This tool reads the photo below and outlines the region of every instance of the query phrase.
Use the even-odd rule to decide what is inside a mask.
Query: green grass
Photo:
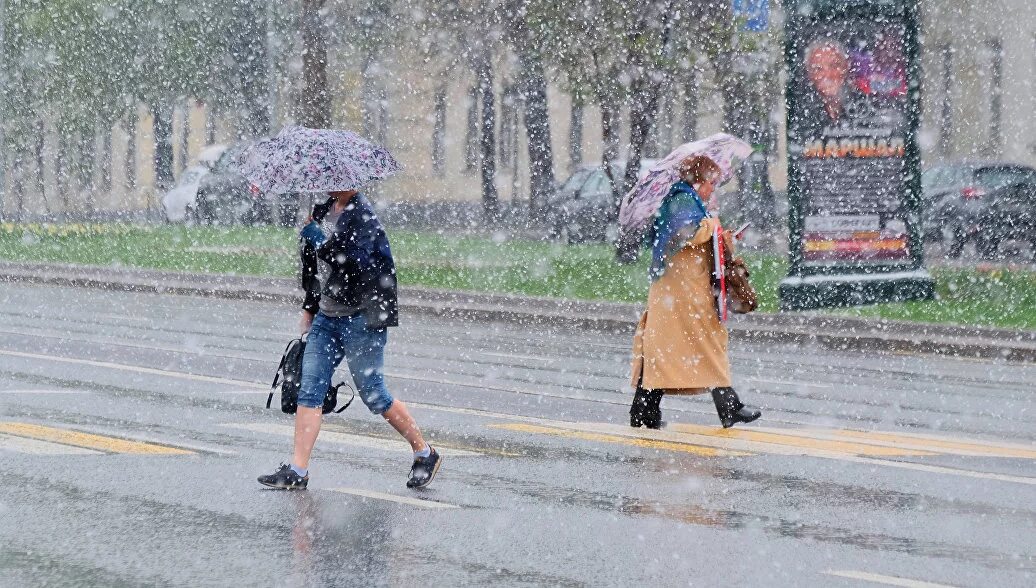
[[[914,321],[1030,329],[1036,329],[1036,273],[1025,271],[954,269],[937,268],[931,271],[936,280],[938,300],[934,301],[875,305],[841,310],[841,313],[853,316],[874,317]]]
[[[637,302],[645,299],[648,285],[646,274],[647,259],[628,267],[615,264],[610,247],[602,245],[569,246],[531,241],[447,236],[434,233],[392,230],[390,235],[401,284],[431,287],[583,299]],[[122,225],[69,225],[58,227],[7,225],[0,225],[0,260],[78,263],[250,275],[294,276],[297,267],[295,231],[275,228],[133,227]],[[1036,329],[1036,273],[938,269],[934,271],[940,297],[938,301],[878,305],[831,311],[842,314],[931,322],[997,326]],[[777,285],[786,272],[786,261],[779,256],[751,255],[746,257],[760,298],[760,311],[772,312],[777,310]]]

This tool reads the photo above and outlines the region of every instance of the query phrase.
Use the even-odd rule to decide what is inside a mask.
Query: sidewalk
[[[737,315],[727,324],[733,339],[794,345],[818,344],[833,349],[896,351],[955,356],[987,358],[1036,363],[1036,331],[985,328],[874,319],[848,318],[816,313],[794,313]],[[589,329],[632,336],[641,310],[640,304],[567,300],[512,295],[443,290],[408,286],[400,288],[400,312],[450,317],[458,320],[499,321],[543,329]],[[293,279],[174,272],[153,270],[72,265],[7,262],[0,261],[0,281],[38,283],[115,290],[268,301],[301,304],[301,296],[297,282]]]

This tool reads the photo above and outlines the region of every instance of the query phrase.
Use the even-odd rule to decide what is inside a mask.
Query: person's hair
[[[678,170],[680,177],[690,185],[698,184],[713,176],[720,176],[722,172],[719,166],[709,157],[702,155],[696,155],[684,159],[680,164]]]

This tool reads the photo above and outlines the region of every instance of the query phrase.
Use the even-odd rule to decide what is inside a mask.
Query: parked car
[[[211,145],[204,148],[200,153],[197,159],[197,163],[187,168],[181,173],[175,186],[162,197],[162,203],[167,219],[171,222],[184,222],[193,219],[198,187],[202,177],[208,173],[215,163],[226,149],[226,145]]]
[[[183,170],[175,186],[162,197],[162,203],[168,222],[184,222],[192,215],[195,206],[198,187],[201,178],[210,171],[207,167],[200,165],[195,165]]]
[[[1000,253],[1000,247],[1003,242],[1009,240],[1025,241],[1029,244],[1034,257],[1036,259],[1036,182],[1024,181],[992,190],[982,197],[983,203],[982,207],[974,212],[974,237],[978,253],[985,258],[996,258]]]
[[[604,165],[589,165],[580,167],[562,184],[548,201],[548,212],[547,221],[550,234],[571,244],[576,244],[588,241],[611,241],[617,236],[617,203]],[[611,166],[612,177],[618,182],[622,181],[626,162],[613,162]],[[640,177],[644,176],[656,160],[646,159],[641,162]]]
[[[194,217],[199,224],[215,224],[222,225],[245,224],[251,225],[271,222],[271,208],[267,198],[256,190],[232,163],[234,157],[249,147],[252,142],[241,142],[230,147],[223,152],[213,165],[211,171],[199,180]]]
[[[1027,186],[1036,189],[1036,168],[1016,164],[1000,162],[966,163],[934,167],[922,174],[922,193],[924,233],[929,240],[945,240],[948,244],[948,254],[953,257],[958,257],[969,240],[975,240],[981,251],[990,252],[989,245],[984,236],[979,243],[978,236],[990,228],[985,223],[996,217],[999,204],[993,204],[996,198],[991,197],[1003,188],[1016,187],[1020,190]]]

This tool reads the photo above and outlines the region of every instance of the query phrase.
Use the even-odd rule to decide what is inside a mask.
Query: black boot
[[[636,389],[634,398],[630,410],[630,426],[636,428],[643,426],[645,419],[646,411],[649,405],[649,392],[638,386]]]
[[[660,405],[664,394],[664,390],[658,389],[647,391],[647,406],[643,418],[644,427],[651,429],[661,429],[666,425],[662,420]]]
[[[712,389],[712,395],[723,428],[728,428],[738,423],[749,423],[761,417],[761,411],[757,408],[744,405],[739,399],[734,389],[729,387]]]

